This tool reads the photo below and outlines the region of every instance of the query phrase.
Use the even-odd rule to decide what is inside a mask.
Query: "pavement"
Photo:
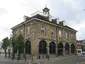
[[[0,64],[85,64],[85,56],[78,56],[74,55],[70,56],[60,56],[53,58],[49,58],[49,60],[47,59],[34,59],[33,62],[30,58],[30,60],[26,60],[26,62],[23,58],[23,60],[18,60],[18,61],[15,59],[13,60],[9,58],[4,58],[4,55],[0,55]]]
[[[9,58],[5,58],[4,54],[1,54],[0,57],[0,64],[25,64],[25,61],[24,60],[16,61],[18,60],[13,60]],[[23,61],[24,61],[24,62],[23,63]]]
[[[60,56],[55,58],[50,58],[49,60],[48,59],[41,59],[39,60],[39,59],[37,59],[33,61],[27,61],[27,63],[29,63],[30,64],[31,63],[31,64],[85,64],[85,56],[76,56],[76,55],[72,55],[72,56]],[[29,62],[30,62],[30,63]],[[34,63],[33,63],[34,62]]]

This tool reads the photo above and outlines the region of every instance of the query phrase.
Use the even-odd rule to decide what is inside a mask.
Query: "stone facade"
[[[63,25],[63,21],[60,21],[59,25],[57,22],[57,19],[55,23],[52,21],[47,20],[45,19],[45,20],[41,18],[46,18],[43,16],[39,14],[36,14],[35,16],[28,18],[29,19],[21,23],[20,24],[13,27],[12,26],[13,35],[15,35],[22,34],[25,39],[25,41],[29,40],[31,43],[31,54],[35,56],[44,55],[48,54],[51,55],[56,55],[56,56],[60,54],[61,55],[67,55],[74,54],[76,53],[76,37],[76,33],[77,31],[65,25]],[[42,41],[42,40],[46,42],[46,48],[47,52],[42,54],[38,51],[41,51],[39,50],[40,46],[40,41]],[[52,54],[50,54],[49,49],[50,51],[50,47],[49,47],[51,42],[54,42],[55,43],[55,47],[53,48],[55,48],[55,52]],[[73,51],[75,51],[75,52],[71,53],[72,52],[70,51],[74,49],[70,49],[72,48],[71,47],[72,43],[74,45],[72,46],[75,50]],[[63,47],[61,46],[60,45],[58,46],[59,42],[60,43],[64,46]],[[68,46],[67,47],[67,52],[66,50],[66,46],[65,48],[66,42]],[[61,47],[59,48],[58,48],[59,46]]]
[[[82,40],[77,40],[77,53],[78,55],[82,55]]]

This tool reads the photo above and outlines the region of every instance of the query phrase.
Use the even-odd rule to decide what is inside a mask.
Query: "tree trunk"
[[[5,51],[5,59],[7,57],[7,53],[5,48],[4,53]]]
[[[18,54],[17,60],[20,60],[21,55],[19,51]]]
[[[13,47],[12,55],[12,59],[15,59],[15,51]]]
[[[10,58],[10,48],[8,51],[8,58]]]

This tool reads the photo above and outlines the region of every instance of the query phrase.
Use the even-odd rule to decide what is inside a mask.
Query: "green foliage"
[[[7,37],[2,40],[3,42],[1,47],[2,47],[5,51],[7,48],[10,44],[8,37]]]
[[[19,53],[23,53],[24,49],[24,39],[22,35],[21,34],[17,36],[17,41],[16,39],[17,43],[17,46]]]
[[[20,34],[21,35],[13,36],[12,39],[12,46],[14,50],[15,54],[18,50],[21,54],[23,52],[24,48],[24,39],[22,35]]]
[[[21,34],[19,35],[13,35],[11,39],[12,46],[13,50],[13,54],[12,58],[15,58],[15,53],[19,52],[18,53],[18,60],[20,57],[20,53],[23,53],[24,51],[24,39],[22,35]]]
[[[84,50],[85,52],[85,45],[83,45],[81,47],[83,52]]]
[[[5,53],[5,57],[7,57],[7,51],[6,53],[7,48],[10,44],[10,42],[7,36],[6,38],[5,38],[2,40],[3,42],[1,47],[4,49]]]

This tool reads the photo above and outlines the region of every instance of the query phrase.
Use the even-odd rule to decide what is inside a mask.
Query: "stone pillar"
[[[69,44],[69,50],[71,56],[71,44]]]
[[[56,56],[58,56],[58,50],[57,45],[59,44],[56,44]]]
[[[63,56],[65,56],[65,44],[63,44]]]
[[[47,46],[47,55],[46,56],[49,61],[49,46]]]
[[[49,56],[49,46],[47,46],[47,53]]]
[[[77,55],[77,44],[75,44],[75,55]]]

